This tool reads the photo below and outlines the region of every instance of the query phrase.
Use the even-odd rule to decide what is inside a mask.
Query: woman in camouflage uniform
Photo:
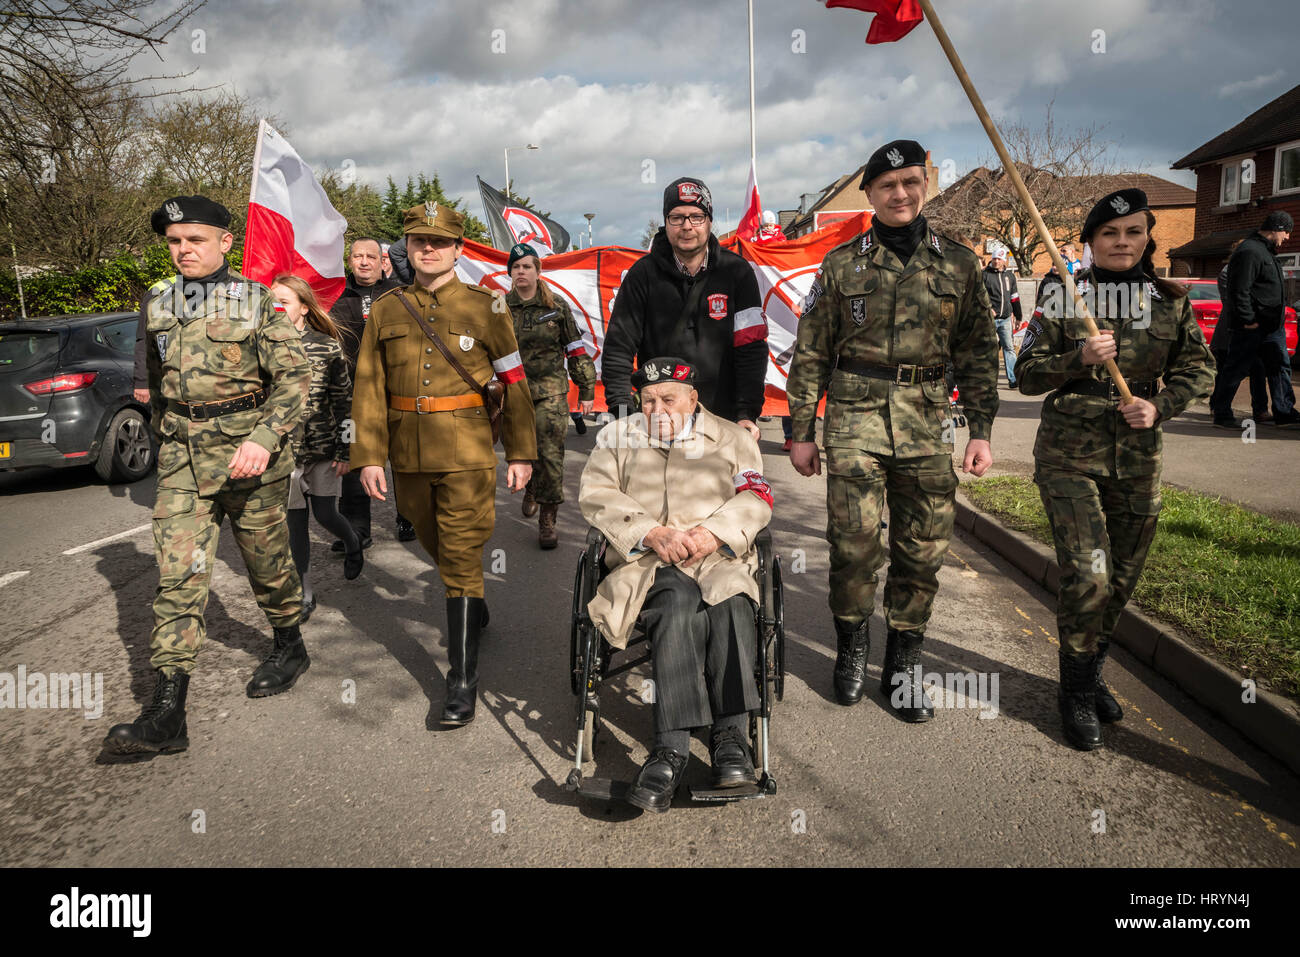
[[[319,304],[309,283],[295,275],[281,275],[274,280],[272,292],[302,334],[302,346],[311,366],[311,380],[302,422],[293,434],[294,469],[290,484],[287,516],[292,554],[303,584],[303,621],[314,611],[316,600],[309,581],[310,549],[307,510],[309,500],[315,520],[345,543],[344,575],[349,581],[358,577],[364,564],[362,544],[354,528],[338,511],[338,499],[342,490],[342,476],[348,472],[349,441],[343,436],[350,416],[351,382],[340,342],[341,330]]]
[[[1100,722],[1120,721],[1122,710],[1102,680],[1101,671],[1115,625],[1138,580],[1156,528],[1161,502],[1161,425],[1210,393],[1214,364],[1182,286],[1156,277],[1152,262],[1155,244],[1149,236],[1156,221],[1143,190],[1126,188],[1105,197],[1089,212],[1080,237],[1093,248],[1093,267],[1075,275],[1076,287],[1098,322],[1099,335],[1090,337],[1072,305],[1065,307],[1064,287],[1055,287],[1027,329],[1014,368],[1019,390],[1029,396],[1051,391],[1043,403],[1035,447],[1035,480],[1051,525],[1061,571],[1058,604],[1060,687],[1058,702],[1066,739],[1076,748],[1089,751],[1101,746]],[[1123,406],[1103,363],[1114,358],[1134,397]]]
[[[540,279],[540,258],[532,246],[520,242],[512,248],[507,262],[513,290],[506,296],[535,411],[538,459],[521,507],[526,518],[539,512],[539,544],[544,550],[557,547],[556,518],[558,506],[563,500],[563,470],[564,442],[570,417],[568,399],[569,377],[579,386],[580,413],[589,415],[594,407],[596,373],[568,304],[552,294],[547,284]]]

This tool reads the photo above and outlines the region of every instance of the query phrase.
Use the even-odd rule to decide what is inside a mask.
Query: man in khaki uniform
[[[483,548],[493,531],[496,464],[490,413],[479,390],[469,384],[428,335],[416,315],[435,333],[452,357],[481,388],[495,375],[506,386],[501,434],[508,462],[507,485],[511,492],[522,490],[530,478],[537,453],[533,410],[509,311],[502,297],[459,281],[453,269],[463,246],[464,216],[449,207],[430,202],[405,211],[404,233],[415,282],[375,299],[359,350],[352,411],[357,433],[350,455],[352,466],[360,470],[363,489],[374,499],[386,500],[385,461],[392,461],[397,510],[413,523],[420,541],[437,566],[446,590],[449,666],[443,723],[462,726],[474,718],[479,633],[488,620],[482,565]]]

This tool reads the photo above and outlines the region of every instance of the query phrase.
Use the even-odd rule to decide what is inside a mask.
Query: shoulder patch
[[[150,286],[148,292],[152,294],[157,294],[163,292],[175,283],[177,277],[169,277],[157,281]]]

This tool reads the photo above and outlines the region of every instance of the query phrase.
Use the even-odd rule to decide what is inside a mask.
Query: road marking
[[[0,588],[31,573],[28,570],[13,572],[0,576]]]
[[[149,523],[73,548],[66,550],[61,553],[66,556],[74,555],[123,538],[137,534],[152,527],[152,523]]]

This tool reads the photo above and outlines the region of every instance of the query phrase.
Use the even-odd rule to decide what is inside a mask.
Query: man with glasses
[[[665,225],[654,236],[649,253],[629,269],[616,296],[606,336],[602,372],[608,410],[621,417],[632,410],[631,388],[632,366],[657,356],[677,355],[696,368],[699,403],[712,413],[740,424],[757,440],[760,431],[755,423],[762,410],[767,363],[767,326],[753,269],[740,257],[723,249],[712,234],[712,204],[710,191],[701,180],[685,176],[667,186],[663,206]]]

